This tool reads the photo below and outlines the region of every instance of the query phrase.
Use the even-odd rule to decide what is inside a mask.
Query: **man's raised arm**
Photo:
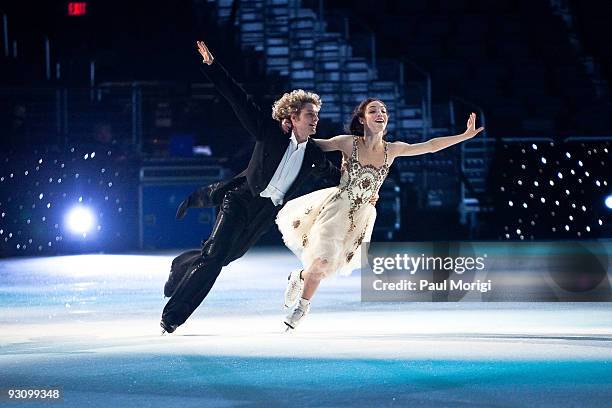
[[[198,51],[202,57],[203,63],[209,66],[201,69],[202,71],[215,86],[215,87],[225,98],[231,106],[240,121],[247,131],[253,135],[258,140],[262,138],[264,134],[263,131],[264,117],[259,107],[246,92],[231,76],[218,61],[214,61],[214,57],[203,41],[197,41]]]

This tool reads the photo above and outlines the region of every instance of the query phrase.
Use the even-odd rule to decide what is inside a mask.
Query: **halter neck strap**
[[[357,144],[358,140],[358,136],[354,136],[353,139],[353,144],[351,156],[353,159],[358,160],[358,148]]]

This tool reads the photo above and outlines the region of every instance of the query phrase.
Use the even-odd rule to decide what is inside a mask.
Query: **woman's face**
[[[388,119],[387,111],[385,106],[382,102],[378,101],[371,101],[366,107],[364,113],[363,121],[364,127],[368,129],[374,133],[378,133],[384,131],[387,125]]]

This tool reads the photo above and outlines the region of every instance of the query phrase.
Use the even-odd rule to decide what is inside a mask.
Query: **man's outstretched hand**
[[[190,198],[186,198],[186,199],[182,201],[177,209],[176,216],[174,217],[178,220],[180,220],[184,218],[186,214],[188,209],[190,208],[189,199]]]
[[[213,55],[212,54],[209,50],[206,45],[203,41],[198,41],[196,42],[198,50],[203,59],[203,62],[208,65],[211,65],[214,59]]]
[[[184,218],[189,208],[201,208],[211,205],[209,197],[211,190],[211,186],[205,186],[199,188],[193,192],[186,198],[180,203],[176,213],[176,219],[180,220]]]

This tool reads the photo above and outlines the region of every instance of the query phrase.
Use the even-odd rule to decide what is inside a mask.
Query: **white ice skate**
[[[284,304],[285,308],[289,308],[296,304],[297,301],[301,295],[304,287],[304,281],[301,276],[302,269],[296,269],[290,273],[288,279],[288,283],[285,291],[284,298]]]
[[[305,299],[301,298],[297,304],[293,309],[286,317],[284,321],[287,327],[286,332],[297,327],[297,326],[305,316],[305,315],[309,313],[310,309],[310,301]]]

